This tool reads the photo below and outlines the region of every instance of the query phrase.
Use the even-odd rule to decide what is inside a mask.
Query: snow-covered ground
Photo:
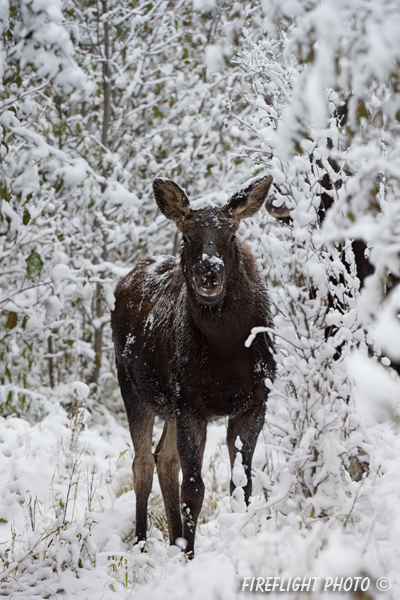
[[[270,0],[177,2],[57,0],[0,0],[0,406],[6,418],[0,417],[0,596],[8,598],[73,598],[77,600],[142,599],[232,600],[263,589],[273,598],[400,599],[400,494],[399,377],[388,369],[389,359],[400,362],[399,295],[400,259],[400,157],[399,0]],[[197,534],[195,560],[187,562],[179,550],[168,546],[164,510],[156,474],[149,506],[149,537],[144,551],[131,543],[135,503],[131,475],[132,449],[121,400],[108,391],[117,389],[108,320],[115,280],[143,256],[179,251],[176,233],[156,211],[150,187],[154,177],[172,176],[189,189],[195,208],[210,202],[220,205],[246,181],[265,172],[274,178],[273,206],[291,208],[291,223],[275,224],[266,216],[240,233],[254,248],[268,283],[275,322],[279,371],[254,459],[254,495],[247,513],[233,512],[228,495],[229,469],[223,421],[210,424],[203,471],[207,492]],[[273,591],[268,577],[277,577],[284,590],[298,577],[317,578],[315,590]],[[361,281],[351,240],[362,242],[372,275]],[[348,577],[357,591],[339,594]],[[92,382],[93,398],[84,382]],[[162,430],[157,424],[154,445]]]
[[[210,424],[203,468],[206,492],[197,538],[197,554],[194,560],[187,562],[177,547],[168,547],[165,516],[156,474],[149,509],[150,532],[145,553],[132,544],[132,523],[135,501],[131,478],[132,453],[127,425],[106,410],[92,417],[84,408],[71,418],[55,397],[51,412],[40,422],[32,425],[20,418],[2,419],[0,431],[0,550],[5,563],[0,586],[0,595],[12,598],[73,598],[79,600],[112,600],[126,598],[170,600],[180,598],[227,600],[246,596],[241,587],[244,581],[256,588],[256,578],[279,577],[284,590],[290,577],[315,577],[313,598],[337,598],[338,592],[322,591],[326,578],[362,578],[359,583],[370,587],[364,595],[344,594],[339,597],[398,599],[400,591],[400,441],[395,420],[367,427],[363,435],[369,450],[370,469],[361,481],[349,481],[345,494],[337,494],[338,502],[334,515],[316,517],[300,513],[295,499],[285,499],[289,485],[284,476],[273,488],[267,503],[262,490],[266,462],[279,453],[267,424],[259,440],[254,460],[255,488],[250,508],[246,514],[232,513],[228,496],[229,464],[225,438],[225,422]],[[275,592],[270,598],[306,598],[307,592]],[[377,579],[386,577],[392,582],[390,591],[377,592]],[[155,441],[162,431],[159,423],[155,429]],[[260,578],[258,586],[266,586]]]

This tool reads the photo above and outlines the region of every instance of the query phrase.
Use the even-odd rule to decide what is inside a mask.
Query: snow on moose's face
[[[217,303],[223,298],[229,276],[235,262],[235,232],[238,226],[235,220],[223,213],[220,209],[208,207],[203,209],[190,211],[182,226],[182,245],[181,260],[184,273],[189,284],[194,290],[197,297],[201,302],[209,304]]]

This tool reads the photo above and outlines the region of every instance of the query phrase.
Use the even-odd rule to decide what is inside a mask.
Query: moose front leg
[[[197,521],[202,505],[205,487],[201,477],[201,473],[206,436],[206,430],[207,422],[203,419],[195,419],[192,414],[188,419],[181,418],[176,424],[177,438],[177,448],[182,470],[181,501],[181,505],[183,524],[183,536],[187,543],[185,552],[193,556],[194,552],[194,544]]]
[[[243,488],[245,497],[245,501],[248,506],[249,500],[252,490],[252,478],[251,474],[252,460],[257,440],[264,423],[265,409],[265,405],[263,401],[250,410],[230,418],[228,423],[227,440],[230,458],[231,468],[230,495],[232,495],[236,485],[232,482],[232,474],[237,452],[241,452],[244,471],[247,477],[247,483]],[[243,446],[239,450],[236,446],[236,442],[238,435]]]

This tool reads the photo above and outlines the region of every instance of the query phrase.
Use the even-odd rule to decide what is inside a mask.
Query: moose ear
[[[227,203],[223,210],[229,213],[237,220],[239,220],[253,216],[261,207],[268,194],[268,192],[272,182],[272,176],[267,176],[256,180],[248,187],[234,194]]]
[[[269,214],[273,217],[279,220],[286,220],[290,219],[290,211],[284,203],[278,207],[273,204],[275,198],[271,197],[267,199],[266,205],[266,209]]]
[[[159,178],[154,180],[153,185],[153,189],[156,201],[158,206],[161,211],[167,218],[172,220],[176,223],[178,227],[184,216],[188,214],[190,202],[186,192],[178,185],[174,182],[167,179]]]

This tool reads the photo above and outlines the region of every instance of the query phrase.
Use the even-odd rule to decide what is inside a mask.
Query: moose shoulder
[[[268,193],[272,177],[257,180],[233,196],[223,208],[209,207],[193,211],[185,191],[172,181],[157,178],[153,185],[156,201],[163,214],[174,222],[183,235],[180,259],[169,256],[144,259],[116,287],[112,325],[119,382],[126,409],[135,455],[133,463],[134,488],[136,496],[136,542],[146,538],[147,503],[151,488],[155,462],[165,505],[171,545],[182,536],[186,541],[186,552],[193,554],[196,524],[203,501],[204,489],[201,473],[207,423],[212,419],[228,415],[227,441],[232,468],[236,457],[236,438],[240,436],[243,465],[248,479],[243,492],[247,504],[252,490],[251,467],[255,445],[263,424],[268,391],[265,385],[265,378],[274,379],[275,365],[268,336],[259,335],[248,349],[244,344],[253,327],[271,325],[267,291],[251,251],[236,235],[240,220],[254,215],[261,207]],[[165,420],[162,436],[153,457],[152,450],[152,432],[155,415]],[[181,492],[178,477],[180,467],[182,471]],[[235,486],[231,480],[231,494]]]

